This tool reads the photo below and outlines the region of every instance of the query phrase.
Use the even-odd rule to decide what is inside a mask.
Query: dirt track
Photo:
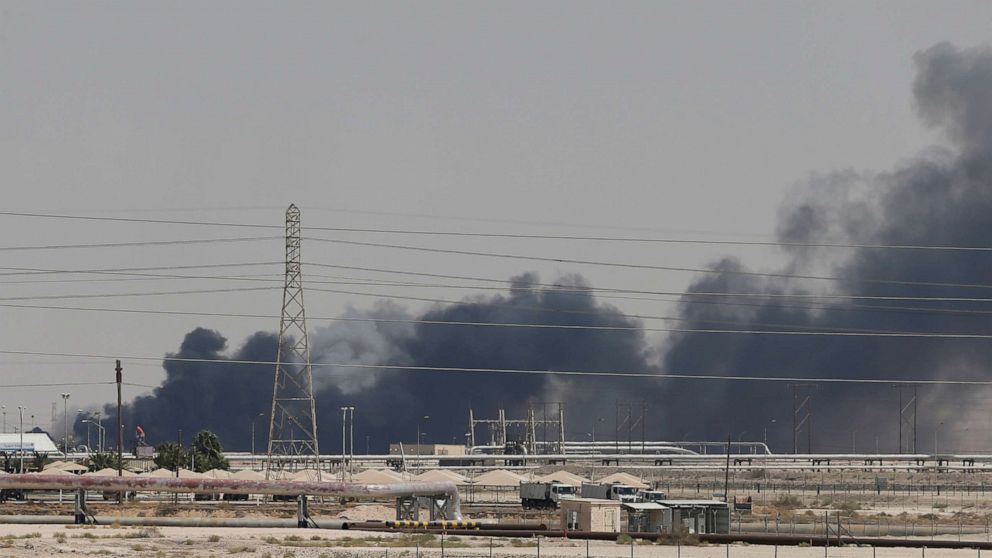
[[[425,535],[415,536],[348,531],[236,528],[125,528],[109,526],[94,527],[19,525],[0,526],[0,557],[49,556],[187,557],[254,556],[261,558],[311,557],[316,558],[346,557],[367,558],[441,558],[440,538]],[[727,558],[728,546],[664,546],[592,541],[588,548],[588,556],[603,558],[643,558]],[[587,556],[586,542],[557,539],[542,539],[539,550],[535,539],[495,539],[491,550],[493,558],[513,558],[540,557],[581,558]],[[730,545],[729,556],[743,558],[816,558],[824,556],[824,548]],[[490,554],[490,538],[472,537],[459,538],[447,537],[443,555],[459,558],[488,558]],[[919,549],[876,549],[861,547],[828,548],[827,557],[889,558],[924,555]],[[932,558],[965,558],[979,555],[975,550],[930,550],[924,554]]]

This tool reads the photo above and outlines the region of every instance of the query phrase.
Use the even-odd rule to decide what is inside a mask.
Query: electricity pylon
[[[270,423],[266,470],[266,479],[270,478],[273,471],[314,468],[319,481],[320,474],[316,416],[309,348],[305,317],[301,268],[301,212],[295,205],[290,205],[286,213],[285,237],[286,243],[285,279]]]

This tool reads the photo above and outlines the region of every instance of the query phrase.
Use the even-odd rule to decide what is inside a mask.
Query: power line
[[[103,268],[97,269],[64,269],[21,267],[0,267],[0,269],[8,271],[0,273],[0,276],[63,274],[101,274],[113,272],[138,271],[173,270],[243,267],[247,267],[267,265],[284,265],[282,261],[268,261],[266,262],[246,262],[211,264],[181,265],[154,266],[146,267]]]
[[[992,285],[984,284],[969,284],[913,281],[809,275],[731,270],[719,270],[715,269],[599,261],[569,258],[560,258],[478,251],[436,248],[385,243],[355,241],[314,237],[305,237],[306,240],[356,246],[459,255],[517,260],[536,261],[635,269],[716,274],[729,274],[746,276],[865,283],[890,284],[897,285],[992,289]]]
[[[683,298],[655,298],[633,297],[597,294],[599,298],[609,299],[613,298],[660,302],[676,302],[680,304],[701,304],[723,306],[812,310],[828,310],[840,312],[874,312],[952,315],[975,317],[992,315],[992,311],[982,310],[852,304],[841,305],[813,304],[748,303],[705,300],[687,300]],[[204,276],[161,274],[148,274],[102,270],[47,270],[42,273],[53,273],[106,274],[131,276],[136,275],[149,278],[203,279],[274,282],[278,280],[239,275],[231,276]],[[351,290],[314,288],[314,291],[367,297],[386,298],[455,305],[466,304],[465,300],[455,300],[409,296],[386,293],[373,293]],[[404,282],[380,282],[365,278],[353,278],[362,281],[358,283],[342,281],[308,281],[317,284],[328,284],[396,287],[413,286],[434,287],[443,286]],[[879,297],[884,300],[897,299],[946,302],[957,301],[987,302],[992,299],[957,297]],[[624,314],[628,318],[694,321],[709,323],[737,323],[726,321],[702,320],[636,314]],[[598,312],[549,308],[538,308],[514,306],[518,309],[530,311],[581,314],[598,314]],[[589,296],[584,290],[570,291],[550,291],[555,295],[571,296]],[[107,293],[93,296],[99,298],[122,296],[137,296],[130,294]],[[761,297],[761,293],[723,293],[730,296],[748,296]],[[49,299],[77,298],[76,295],[50,295]],[[18,297],[19,300],[46,299],[43,295]],[[450,286],[457,288],[474,288],[492,290],[504,290],[490,287]],[[853,328],[832,328],[839,331],[873,331]],[[194,294],[202,291],[180,291],[167,294]],[[334,266],[326,264],[310,264],[320,266],[349,268],[354,266]],[[717,295],[721,293],[694,293],[700,296]],[[822,328],[787,325],[804,329],[818,329]],[[263,264],[218,264],[218,266],[229,265],[261,265]],[[549,285],[542,283],[525,282],[526,285]],[[478,278],[483,281],[504,282],[500,280]],[[180,267],[213,267],[209,266],[176,266]],[[164,269],[159,267],[132,269]],[[809,295],[815,299],[822,295]],[[778,327],[783,324],[775,324],[770,327]],[[435,275],[429,274],[410,273],[418,275]],[[399,270],[392,273],[404,273]],[[769,324],[753,324],[760,326]],[[91,295],[77,295],[84,297]]]
[[[443,320],[357,317],[324,317],[316,316],[309,319],[320,321],[382,323],[452,326],[489,327],[588,331],[632,331],[719,334],[861,337],[962,339],[992,339],[992,334],[945,333],[868,330],[847,330],[819,328],[813,328],[821,331],[732,329],[711,329],[631,326],[612,326],[530,323],[486,322]],[[9,304],[0,303],[0,307],[31,309],[82,311],[137,314],[260,319],[273,319],[279,316],[263,314],[245,314],[137,309],[95,308]],[[658,319],[697,321],[704,323],[714,323],[704,320],[688,320],[680,318],[659,317]],[[756,326],[763,326],[771,324],[759,324],[749,323],[741,325]]]
[[[824,294],[798,293],[728,292],[689,292],[646,290],[604,287],[571,286],[549,283],[521,281],[516,284],[543,288],[545,293],[584,296],[594,293],[600,298],[630,300],[653,300],[671,302],[680,301],[671,299],[622,296],[600,293],[623,293],[685,297],[728,297],[788,298],[822,300],[866,300],[956,302],[992,302],[992,298],[966,297]],[[329,277],[360,282],[307,280],[313,284],[361,285],[377,286],[505,291],[508,280],[454,275],[412,272],[330,264],[310,263],[309,266],[375,271],[388,273],[445,278],[505,284],[501,286],[424,283],[406,281],[385,281],[378,279],[362,277],[332,276],[310,274],[309,277]],[[94,281],[124,281],[162,279],[184,279],[227,280],[282,283],[274,277],[264,278],[274,274],[234,275],[189,275],[133,272],[110,270],[47,270],[54,273],[91,274],[126,276],[118,279],[73,279],[0,281],[3,284]]]
[[[229,276],[197,276],[175,275],[157,275],[122,277],[74,278],[48,279],[30,279],[0,280],[0,284],[10,285],[19,284],[80,283],[103,283],[122,282],[145,281],[154,281],[166,279],[191,279],[195,280],[204,279],[226,279],[237,280],[270,277],[274,277],[274,274],[248,274]]]
[[[857,300],[927,301],[956,302],[992,302],[992,298],[958,297],[900,296],[836,294],[740,292],[698,291],[694,292],[680,291],[657,291],[610,287],[580,286],[568,287],[560,284],[513,280],[511,283],[529,287],[540,287],[554,292],[597,293],[603,292],[616,293],[644,294],[685,297],[740,297],[789,298]],[[496,283],[503,283],[501,290],[506,290],[506,285],[512,280],[460,275],[441,274],[359,266],[352,266],[314,262],[307,262],[307,267],[320,267],[405,275]],[[484,288],[453,285],[426,285],[413,283],[414,286],[434,286],[458,288]],[[308,273],[309,277],[320,276]],[[670,299],[658,299],[670,301]]]
[[[644,378],[659,380],[698,380],[762,382],[807,382],[845,384],[885,384],[986,386],[992,385],[992,380],[927,379],[818,377],[725,375],[630,371],[589,371],[486,368],[454,367],[318,362],[311,362],[312,367],[325,367],[430,372],[480,373],[585,377]],[[0,350],[0,354],[101,359],[119,359],[145,361],[163,361],[230,365],[234,366],[248,365],[275,366],[275,361],[254,360],[189,358],[169,356],[157,357],[133,355],[117,355],[4,350]]]
[[[175,245],[250,242],[262,240],[277,240],[281,237],[241,237],[235,238],[192,239],[182,240],[152,241],[119,242],[87,244],[67,244],[20,246],[0,246],[0,251],[23,251],[65,249],[84,249],[118,247],[139,247]]]
[[[160,296],[177,295],[223,293],[268,290],[277,290],[277,287],[238,287],[234,288],[191,290],[148,292],[125,293],[109,293],[87,294],[32,296],[10,297],[0,297],[0,301],[37,300],[94,298],[128,297],[149,296]]]
[[[443,231],[344,227],[308,227],[308,229],[331,232],[366,233],[426,236],[484,238],[565,240],[582,241],[703,245],[828,248],[918,250],[982,252],[992,252],[992,247],[974,246],[922,245],[834,243],[806,243],[782,241],[753,241],[630,237],[619,237],[510,233],[487,233],[456,231]]]
[[[240,314],[220,312],[200,312],[121,308],[102,308],[46,305],[0,303],[0,307],[23,309],[30,309],[82,311],[160,315],[171,315],[201,317],[224,317],[271,320],[279,316],[263,314]],[[790,324],[750,322],[743,324],[736,321],[703,319],[635,314],[623,316],[632,319],[670,321],[680,321],[698,323],[730,325],[744,325],[760,327],[789,327],[808,330],[826,330],[821,327]],[[594,311],[570,310],[550,308],[515,306],[514,310],[519,310],[550,313],[561,313],[574,315],[602,316],[602,312]],[[900,333],[899,331],[851,328],[832,328],[833,331],[846,331],[872,333]],[[310,319],[320,321],[345,321],[342,317],[311,316]],[[352,321],[359,318],[347,318]],[[376,321],[369,317],[367,321]],[[460,302],[450,301],[456,305]]]
[[[821,248],[920,250],[951,251],[992,252],[992,247],[986,246],[923,245],[855,243],[806,243],[783,241],[749,241],[727,240],[689,239],[646,237],[617,237],[597,236],[478,232],[371,228],[345,227],[308,226],[307,230],[334,232],[454,237],[563,240],[584,241],[710,245],[800,247]],[[0,212],[0,215],[23,217],[69,219],[135,223],[234,227],[280,229],[282,226],[256,223],[223,222],[165,219],[108,217],[21,212]]]
[[[848,304],[843,306],[822,304],[786,304],[752,303],[697,300],[633,297],[599,294],[599,298],[631,299],[644,301],[675,302],[682,304],[704,304],[728,306],[786,308],[811,310],[820,309],[848,312],[885,312],[960,315],[967,316],[992,315],[992,311],[919,307]],[[268,262],[237,264],[216,264],[208,266],[176,266],[137,268],[118,268],[122,271],[105,270],[37,270],[30,273],[42,273],[104,274],[161,278],[228,280],[263,282],[272,283],[278,280],[240,276],[202,276],[167,274],[151,274],[123,271],[127,269],[175,269],[205,267],[268,265]],[[353,285],[391,287],[435,287],[464,288],[482,290],[503,290],[502,288],[428,284],[408,282],[385,282],[357,277],[358,283],[342,281],[308,281],[317,284]],[[315,291],[368,297],[387,298],[446,304],[464,304],[464,301],[337,289],[314,288]],[[13,297],[0,300],[34,300],[76,298],[102,298],[124,296],[154,295],[160,293],[107,293],[91,295],[48,295]],[[892,297],[878,296],[882,300],[905,300],[951,302],[986,302],[992,299],[961,297]],[[233,292],[246,289],[219,289],[215,290],[199,290],[171,291],[163,294],[192,294],[208,292]],[[588,296],[583,287],[576,290],[550,290],[552,294],[571,296]],[[762,297],[761,293],[693,293],[701,297],[725,295]],[[821,297],[843,297],[843,295],[809,295],[814,299]],[[652,319],[648,316],[628,314],[628,317]],[[311,264],[319,266],[335,267],[325,264]],[[24,275],[26,272],[15,272],[14,275]],[[547,285],[540,283],[526,283],[534,285]],[[537,309],[541,311],[552,311],[549,309]],[[862,299],[873,299],[865,295]],[[484,281],[496,280],[479,278]]]
[[[0,384],[0,388],[20,388],[43,387],[81,386],[94,385],[111,385],[116,383],[114,382],[55,382],[51,383],[34,383],[12,384]]]
[[[768,304],[714,301],[691,301],[671,301],[689,304],[710,304],[724,306],[738,306],[764,308],[819,309],[840,311],[913,313],[963,315],[970,316],[983,316],[992,315],[992,311],[960,309],[950,309],[868,305],[850,305],[844,306],[820,305],[800,305]],[[314,292],[322,292],[380,298],[385,298],[444,304],[471,304],[471,302],[442,299],[357,291],[311,287],[307,291]],[[640,317],[632,314],[626,317]]]
[[[717,270],[702,268],[609,262],[564,258],[557,258],[435,248],[312,237],[307,240],[361,246],[398,249],[450,254],[560,263],[683,272],[729,274],[749,276],[783,278],[904,285],[969,288],[992,288],[992,285],[854,278],[730,270]],[[244,227],[274,229],[279,226],[262,224],[154,219],[100,217],[13,212],[0,212],[0,215],[126,222],[212,226]],[[793,246],[871,248],[961,250],[992,252],[992,247],[881,245],[799,244],[794,242]],[[342,228],[324,227],[310,227],[309,230],[327,230],[340,232]],[[373,231],[373,229],[354,229],[355,232],[364,231]],[[721,243],[744,242],[740,241],[720,241]],[[698,240],[698,243],[717,242]],[[768,243],[775,246],[781,243]],[[281,238],[277,237],[260,237],[265,238]]]
[[[700,304],[724,306],[813,310],[827,310],[845,312],[876,312],[955,315],[974,317],[992,314],[992,312],[979,310],[879,305],[847,304],[843,306],[823,304],[796,304],[731,302],[707,300],[686,300],[683,296],[718,297],[720,293],[711,292],[707,293],[676,293],[679,298],[662,298],[652,299],[661,302],[676,302],[680,304]],[[475,280],[500,283],[507,283],[505,279],[482,278],[457,275],[448,275],[356,266],[316,263],[308,263],[312,266],[420,276]],[[351,291],[329,291],[344,294],[351,294],[362,296],[385,297],[446,304],[461,304],[465,302],[442,299],[435,299],[375,293],[367,293]],[[950,301],[951,297],[915,297],[916,300],[939,301]],[[542,287],[555,285],[546,283],[521,281],[521,285]],[[725,293],[729,296],[765,296],[760,293]],[[624,292],[620,289],[589,287],[593,291],[599,290]],[[652,319],[654,317],[634,314],[625,314],[629,317],[645,319]],[[581,311],[535,309],[541,311],[552,311],[585,313]],[[845,295],[823,295],[829,297],[845,298]],[[992,299],[975,299],[979,302]],[[816,298],[822,295],[811,295]],[[652,291],[642,291],[648,294]]]
[[[651,300],[672,301],[671,299],[619,296],[600,293],[630,293],[666,296],[713,297],[744,297],[828,300],[872,300],[895,301],[971,302],[992,302],[992,298],[978,297],[938,297],[916,296],[873,295],[819,294],[791,293],[735,292],[704,292],[652,291],[629,289],[618,289],[577,286],[571,287],[562,285],[522,282],[521,286],[541,286],[543,294],[588,296],[594,294],[599,298],[630,300]],[[361,280],[365,283],[350,283],[339,281],[321,281],[307,280],[310,284],[366,284],[372,286],[463,289],[498,291],[507,291],[507,286],[494,286],[424,283],[392,281],[378,281],[373,279],[346,277],[340,279]]]
[[[103,385],[115,385],[116,382],[63,382],[41,383],[6,384],[0,384],[0,388],[27,388],[50,387],[67,387],[80,386]],[[150,385],[126,382],[122,382],[122,385],[133,387],[152,388],[157,387]]]

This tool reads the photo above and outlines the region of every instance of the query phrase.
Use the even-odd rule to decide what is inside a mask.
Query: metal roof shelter
[[[33,452],[63,455],[48,433],[26,432],[23,435],[23,452]],[[21,451],[21,433],[11,433],[0,433],[0,452],[17,452]]]
[[[652,532],[673,533],[673,509],[655,502],[632,502],[623,504],[623,508],[627,513],[627,527],[628,531],[645,532]]]
[[[623,503],[623,508],[635,511],[647,511],[671,509],[666,506],[653,502],[632,502],[628,503]]]
[[[690,533],[730,533],[730,503],[718,500],[661,500],[656,503],[671,508],[672,512],[671,522],[674,528],[680,528]]]

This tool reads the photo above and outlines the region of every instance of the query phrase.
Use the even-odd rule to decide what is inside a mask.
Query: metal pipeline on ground
[[[258,528],[298,528],[297,519],[224,518],[199,518],[153,517],[102,516],[95,516],[93,524],[100,525],[140,526],[147,527],[235,527]],[[70,525],[74,523],[74,518],[69,516],[7,515],[0,517],[0,524],[41,524]],[[348,522],[336,519],[314,520],[312,527],[327,529],[348,529]]]
[[[444,496],[448,501],[449,519],[461,520],[459,493],[454,482],[446,481],[435,481],[425,482],[413,481],[390,484],[375,484],[340,482],[315,482],[195,478],[162,478],[142,476],[119,477],[111,476],[9,474],[0,476],[0,488],[31,490],[78,490],[108,492],[135,491],[182,493],[207,493],[323,496],[337,498],[393,498],[415,496]]]
[[[671,540],[671,534],[629,532],[625,533],[549,530],[546,525],[520,524],[482,524],[476,529],[446,529],[430,528],[426,529],[392,528],[386,526],[386,522],[350,522],[333,519],[315,521],[313,527],[325,529],[345,529],[365,531],[444,534],[466,536],[564,538],[615,541],[622,533],[635,539],[652,540]],[[696,538],[701,542],[723,544],[740,542],[764,545],[799,545],[822,546],[865,545],[879,547],[890,547],[992,550],[992,542],[914,538],[868,537],[843,537],[761,534],[697,534]],[[95,518],[97,525],[108,525],[160,527],[244,527],[267,528],[294,528],[298,526],[296,520],[284,519],[217,518],[176,518],[99,516]],[[0,524],[72,524],[75,520],[70,516],[0,515]]]
[[[977,541],[942,540],[877,537],[842,537],[839,541],[837,537],[754,534],[699,534],[694,536],[701,542],[723,544],[742,542],[750,544],[773,545],[785,546],[790,545],[830,546],[851,545],[866,545],[880,547],[934,548],[953,549],[975,548],[985,550],[992,550],[992,543]],[[417,530],[413,529],[392,529],[392,531],[470,536],[566,538],[580,540],[592,540],[615,541],[621,535],[627,535],[634,539],[657,541],[674,540],[671,535],[659,533],[619,532],[597,532],[546,530],[519,530],[497,529],[475,530],[453,529],[444,530],[440,529]],[[387,529],[362,527],[363,530],[373,530],[382,531]],[[348,527],[357,530],[357,525]]]
[[[355,522],[349,523],[348,529],[379,529],[386,528],[398,530],[424,530],[428,529],[449,531],[458,530],[506,530],[519,531],[548,530],[548,525],[541,523],[526,522],[516,523],[487,523],[476,521],[397,521],[377,521],[363,522],[359,523]]]

